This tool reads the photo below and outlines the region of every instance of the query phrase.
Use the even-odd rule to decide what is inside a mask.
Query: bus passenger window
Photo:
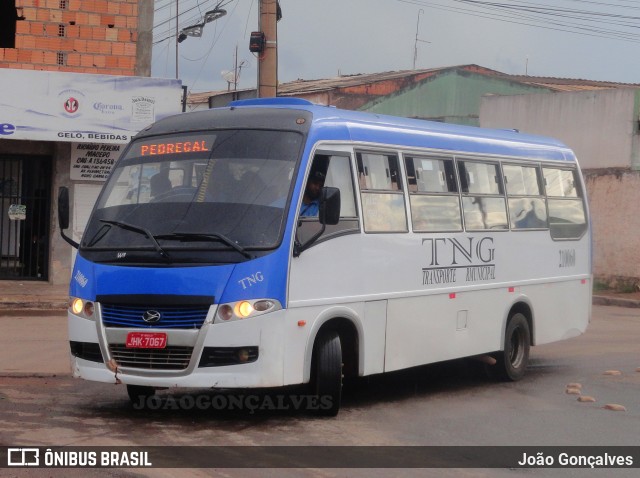
[[[554,169],[548,168],[543,168],[546,192],[549,197],[578,197],[577,191],[575,185],[576,183],[574,179],[573,172],[569,170]]]
[[[405,161],[410,201],[412,227],[415,232],[427,232],[462,231],[460,204],[452,159],[422,158],[406,156]]]
[[[365,232],[408,232],[405,204],[398,159],[396,155],[377,153],[360,153],[356,153],[358,169],[358,180],[361,192],[364,226]]]
[[[340,218],[357,218],[357,214],[355,202],[355,197],[350,160],[348,156],[330,156],[325,182],[325,186],[335,187],[339,189],[341,194],[341,205]]]
[[[508,229],[506,206],[498,164],[472,161],[458,161],[458,168],[462,191],[462,204],[466,230]]]
[[[555,239],[577,239],[583,236],[587,229],[586,217],[582,194],[577,186],[578,182],[576,170],[549,168],[543,168],[549,215],[549,225],[551,237]]]
[[[539,171],[538,167],[532,166],[510,165],[504,164],[503,169],[504,179],[508,196],[509,216],[509,220],[511,228],[516,230],[523,229],[539,229],[547,227],[547,212],[541,186]]]

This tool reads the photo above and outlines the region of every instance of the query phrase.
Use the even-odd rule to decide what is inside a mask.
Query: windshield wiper
[[[248,259],[252,259],[254,257],[247,252],[244,248],[229,238],[222,234],[216,233],[207,233],[177,232],[175,233],[155,236],[158,239],[172,239],[184,241],[196,241],[200,240],[220,242],[224,243],[238,252]]]
[[[157,241],[155,236],[146,228],[119,221],[100,219],[100,222],[107,224],[112,225],[141,234],[149,238],[160,255],[166,259],[169,259],[169,255],[164,250]]]

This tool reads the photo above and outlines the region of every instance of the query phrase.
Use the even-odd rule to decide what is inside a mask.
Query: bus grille
[[[128,348],[122,344],[112,344],[110,347],[112,358],[115,359],[119,366],[146,369],[169,370],[182,370],[187,368],[193,351],[193,347],[181,346],[168,346],[163,349],[138,349]]]
[[[181,307],[151,306],[132,306],[122,305],[102,304],[102,320],[104,325],[108,327],[158,328],[185,329],[199,329],[202,325],[206,317],[209,310],[209,306],[185,306]],[[160,320],[154,323],[145,322],[143,318],[144,314],[149,311],[160,312]]]

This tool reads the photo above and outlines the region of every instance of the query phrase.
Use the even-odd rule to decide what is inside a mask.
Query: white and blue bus
[[[131,399],[153,395],[158,388],[183,387],[221,389],[271,388],[305,383],[322,401],[324,414],[338,413],[343,377],[365,376],[464,357],[481,357],[503,379],[518,380],[525,374],[530,346],[571,338],[585,331],[591,316],[591,264],[589,216],[583,180],[574,153],[559,141],[512,131],[491,130],[341,110],[294,98],[243,100],[222,108],[174,116],[157,122],[138,134],[126,148],[99,196],[80,244],[67,240],[79,248],[72,274],[68,320],[73,375],[87,380],[126,384]],[[68,227],[68,191],[63,188],[59,196],[61,230]]]

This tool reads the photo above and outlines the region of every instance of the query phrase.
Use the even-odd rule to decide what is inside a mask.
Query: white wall
[[[510,96],[486,96],[482,98],[480,109],[480,123],[482,127],[497,128],[514,128],[524,133],[537,134],[554,137],[562,141],[574,150],[583,169],[620,167],[628,168],[633,166],[634,158],[639,156],[634,150],[638,146],[635,138],[638,134],[638,118],[634,118],[635,98],[638,90],[630,88],[603,90]]]

